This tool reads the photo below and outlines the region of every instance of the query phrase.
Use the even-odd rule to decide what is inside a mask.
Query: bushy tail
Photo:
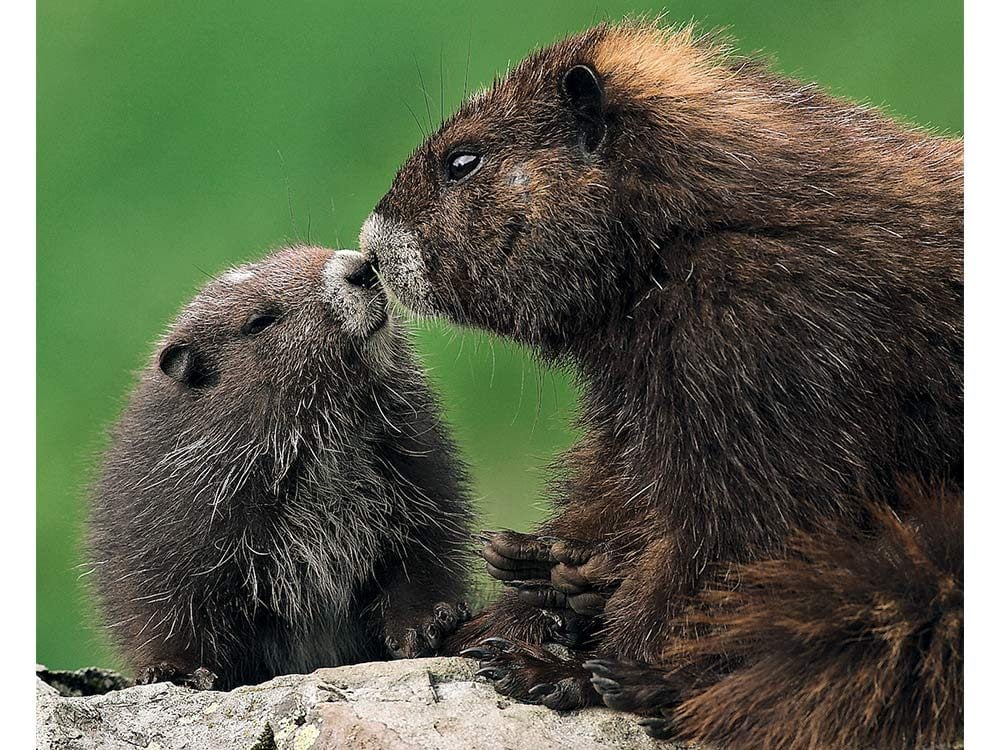
[[[664,663],[678,666],[672,677],[690,680],[682,700],[669,712],[675,738],[721,748],[763,748],[779,750],[936,748],[950,745],[961,737],[963,693],[963,522],[961,494],[912,484],[904,488],[910,502],[900,516],[884,508],[873,508],[874,528],[864,533],[836,528],[796,536],[786,559],[755,562],[730,571],[722,585],[704,593],[687,615],[691,636],[671,644]]]

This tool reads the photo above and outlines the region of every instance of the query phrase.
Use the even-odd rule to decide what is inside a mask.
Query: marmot
[[[960,140],[930,135],[776,73],[729,50],[715,37],[627,22],[595,28],[536,52],[464,105],[408,159],[362,229],[360,245],[391,290],[409,308],[511,337],[578,374],[582,438],[563,460],[553,516],[538,535],[495,534],[483,549],[491,572],[513,588],[459,631],[451,645],[485,661],[484,673],[506,694],[564,708],[595,702],[645,713],[651,734],[720,747],[789,749],[933,746],[959,736],[962,716],[963,152]],[[573,646],[565,660],[538,645],[553,637]]]
[[[441,419],[440,410],[402,330],[356,252],[294,246],[225,273],[208,283],[173,323],[144,372],[113,432],[93,494],[89,547],[96,566],[96,588],[110,630],[140,682],[169,680],[194,686],[226,689],[283,674],[376,659],[430,654],[463,617],[470,549],[467,539],[471,513],[465,469]]]

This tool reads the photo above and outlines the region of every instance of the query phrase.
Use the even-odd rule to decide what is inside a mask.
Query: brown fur
[[[865,531],[841,524],[794,535],[783,558],[757,561],[725,570],[705,588],[677,622],[676,637],[667,644],[658,662],[670,668],[656,670],[646,665],[608,665],[601,671],[619,684],[608,693],[616,705],[659,705],[670,721],[672,738],[711,746],[787,750],[803,748],[932,748],[949,746],[962,731],[963,597],[962,498],[940,488],[930,489],[912,483],[904,488],[909,503],[900,517],[879,504],[872,504],[873,527]]]
[[[540,50],[465,105],[405,163],[362,236],[363,247],[401,300],[414,308],[505,335],[535,348],[541,358],[578,373],[582,440],[566,457],[553,493],[555,515],[534,539],[498,534],[485,544],[492,572],[515,588],[468,625],[456,645],[491,636],[507,640],[474,647],[502,691],[562,708],[598,700],[582,676],[587,658],[653,663],[669,671],[688,662],[670,646],[687,635],[681,610],[720,569],[785,559],[792,537],[834,529],[829,545],[861,560],[870,552],[855,544],[885,514],[907,504],[897,485],[905,475],[956,503],[962,488],[963,162],[961,141],[931,135],[772,72],[758,62],[733,55],[716,39],[639,23],[596,28]],[[831,738],[946,738],[956,727],[956,671],[941,674],[951,687],[939,691],[906,670],[885,677],[926,695],[886,705],[879,727],[838,719],[822,736],[799,732],[809,721],[794,714],[805,684],[761,677],[766,660],[723,663],[704,673],[723,691],[764,679],[773,707],[756,732],[728,733],[706,687],[684,704],[683,731],[746,747],[748,739],[785,736],[791,749],[820,747]],[[857,601],[870,601],[874,590],[897,602],[899,582],[922,580],[903,557],[896,568],[877,566],[858,583]],[[564,660],[536,649],[575,617],[591,615],[594,592],[605,602],[601,613]],[[874,698],[818,671],[807,681],[850,717],[864,715]],[[814,626],[834,639],[842,626],[803,592],[799,614],[821,618]],[[480,168],[468,178],[456,179],[448,166],[455,153],[477,155]],[[677,701],[654,691],[635,710],[673,708]],[[948,703],[935,718],[912,712],[933,695]],[[913,608],[898,609],[900,633],[911,632]],[[597,687],[608,703],[615,679],[598,674]],[[773,642],[764,631],[746,647],[764,652]],[[601,562],[589,581],[582,548]],[[804,656],[774,668],[803,669],[813,662]],[[575,549],[576,564],[559,558],[560,543]],[[724,693],[734,717],[740,691]],[[859,663],[845,646],[843,669]],[[802,565],[789,558],[789,575]]]

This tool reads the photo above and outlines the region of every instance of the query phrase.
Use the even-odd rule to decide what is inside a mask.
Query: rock
[[[317,671],[309,675],[291,675],[227,692],[197,691],[168,684],[145,685],[121,689],[125,683],[119,675],[96,669],[60,673],[39,668],[37,681],[36,742],[40,750],[108,750],[145,748],[149,750],[325,750],[337,748],[364,750],[502,749],[656,748],[670,750],[670,745],[647,738],[633,717],[599,708],[559,714],[539,706],[521,704],[498,696],[490,685],[474,678],[475,664],[462,658],[427,659],[369,663]]]

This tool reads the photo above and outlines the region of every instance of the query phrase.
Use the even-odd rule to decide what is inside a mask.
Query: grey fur
[[[142,375],[125,412],[114,429],[94,494],[89,548],[96,562],[97,588],[111,632],[142,679],[180,679],[205,666],[227,687],[289,673],[391,656],[411,628],[430,633],[424,645],[434,646],[435,604],[456,601],[465,595],[469,507],[464,469],[439,416],[439,408],[399,324],[390,320],[383,291],[355,286],[344,279],[361,263],[358,254],[299,246],[229,272],[208,284],[180,315]],[[279,314],[280,320],[256,334],[246,334],[245,322],[263,311]]]

